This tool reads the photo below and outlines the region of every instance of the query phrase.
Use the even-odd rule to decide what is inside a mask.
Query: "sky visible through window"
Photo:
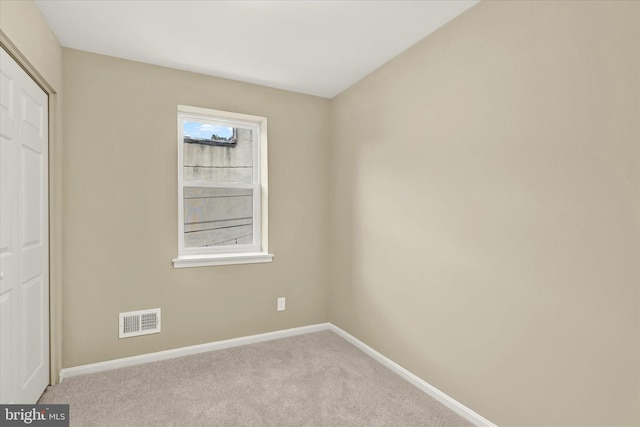
[[[233,135],[233,127],[219,126],[207,123],[189,122],[185,122],[183,132],[185,137],[211,139],[214,134],[220,137],[229,138]]]

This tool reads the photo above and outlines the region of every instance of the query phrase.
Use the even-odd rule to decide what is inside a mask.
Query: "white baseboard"
[[[140,355],[62,369],[59,374],[61,383],[64,379],[82,375],[100,372],[152,362],[164,360],[211,351],[278,339],[293,336],[330,329],[330,323],[319,324],[283,330],[213,342]]]
[[[430,396],[469,421],[480,427],[497,427],[496,425],[444,393],[343,330],[329,322],[306,326],[214,342],[151,353],[62,369],[60,373],[60,381],[76,376],[105,371],[184,356],[267,341],[326,330],[330,330],[342,337],[385,366]]]
[[[345,339],[360,349],[368,355],[400,376],[430,396],[469,421],[480,427],[497,427],[496,425],[428,383],[364,343],[333,324],[329,324],[329,329]]]

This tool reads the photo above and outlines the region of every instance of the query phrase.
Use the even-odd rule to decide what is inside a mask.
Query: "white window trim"
[[[241,264],[264,263],[272,262],[274,255],[265,252],[251,253],[242,253],[228,253],[200,255],[183,256],[173,260],[174,268],[199,267],[227,265]]]
[[[173,259],[174,268],[197,267],[223,265],[271,262],[274,255],[268,253],[268,185],[267,152],[267,119],[264,117],[182,105],[178,105],[178,247],[178,258]],[[236,122],[242,122],[250,126],[257,125],[259,143],[254,148],[255,158],[259,159],[259,163],[255,166],[259,168],[260,184],[258,194],[259,206],[254,206],[254,230],[260,237],[259,246],[245,245],[239,251],[229,251],[229,248],[184,248],[184,239],[183,182],[183,141],[180,141],[182,115],[211,120],[211,116]],[[202,182],[197,184],[202,187]]]

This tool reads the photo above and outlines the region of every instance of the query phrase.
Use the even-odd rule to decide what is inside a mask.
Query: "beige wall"
[[[331,176],[332,286],[329,320],[500,426],[636,425],[640,424],[639,195],[640,10],[638,2],[491,2],[485,0],[331,101]]]
[[[63,151],[62,136],[62,49],[33,1],[24,1],[2,0],[0,4],[0,40],[3,45],[49,94],[49,170],[50,248],[50,275],[51,325],[51,382],[57,382],[58,373],[61,368],[61,355],[62,269],[62,155]]]
[[[64,49],[65,119],[64,265],[65,271],[63,335],[63,364],[67,367],[218,340],[313,324],[327,321],[328,287],[328,136],[329,100],[98,55]],[[275,255],[274,263],[197,268],[174,269],[171,260],[177,257],[177,107],[181,104],[268,117],[269,141],[269,251]],[[157,307],[162,309],[162,333],[129,339],[118,339],[118,312]],[[287,311],[276,312],[276,297],[287,296]]]
[[[0,5],[0,26],[3,36],[7,37],[10,43],[19,50],[22,62],[27,62],[31,69],[30,72],[36,71],[45,81],[57,91],[61,91],[62,81],[62,59],[61,48],[56,38],[33,1],[11,0],[1,0]]]

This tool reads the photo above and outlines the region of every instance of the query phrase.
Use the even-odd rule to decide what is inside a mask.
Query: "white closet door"
[[[48,99],[46,94],[2,48],[0,62],[0,303],[0,403],[35,403],[49,382],[49,273],[48,224]]]

